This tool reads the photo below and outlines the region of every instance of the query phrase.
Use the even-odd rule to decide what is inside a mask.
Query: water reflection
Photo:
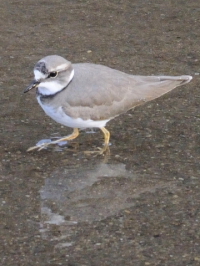
[[[133,205],[135,201],[131,200],[133,195],[134,187],[133,181],[135,178],[133,173],[126,170],[125,164],[108,164],[102,163],[95,166],[85,165],[84,167],[67,169],[57,170],[48,178],[45,179],[45,183],[40,192],[41,198],[41,227],[40,231],[43,237],[43,238],[56,237],[51,235],[50,231],[52,226],[57,226],[63,234],[69,233],[69,227],[80,222],[90,222],[103,219],[107,217],[115,214],[120,210]],[[59,237],[63,239],[63,235]]]
[[[144,193],[155,193],[157,189],[162,189],[168,187],[172,189],[174,185],[174,181],[169,181],[163,180],[156,175],[149,178],[145,175],[139,174],[139,175],[127,170],[125,164],[112,164],[101,163],[94,165],[76,165],[69,169],[58,169],[52,173],[50,177],[45,179],[45,185],[40,189],[41,201],[41,215],[40,232],[43,238],[55,242],[55,248],[59,249],[69,247],[75,243],[70,242],[70,236],[74,235],[79,225],[99,221],[116,214],[121,210],[132,207],[138,199]]]

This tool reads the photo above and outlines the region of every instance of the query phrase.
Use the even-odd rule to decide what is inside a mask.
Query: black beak
[[[37,88],[40,83],[40,81],[33,80],[29,86],[24,90],[24,94],[25,93],[31,90],[32,89]]]

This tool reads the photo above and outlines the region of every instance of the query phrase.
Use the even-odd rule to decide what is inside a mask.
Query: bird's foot
[[[36,146],[31,147],[26,151],[31,151],[37,149],[39,150],[37,151],[39,151],[46,148],[51,144],[60,144],[69,140],[72,140],[76,138],[77,136],[78,138],[79,132],[78,128],[74,128],[73,133],[65,137],[57,139],[58,140],[51,141],[51,139],[46,140],[41,142],[41,141],[36,144]]]
[[[62,143],[62,140],[64,139],[60,139],[58,140],[53,141],[49,140],[48,140],[45,142],[43,142],[43,140],[38,142],[35,146],[31,147],[27,150],[28,152],[34,150],[38,149],[37,150],[39,151],[43,149],[46,149],[49,145],[54,144],[58,144]]]
[[[105,145],[103,148],[97,147],[97,150],[91,151],[84,151],[85,154],[88,155],[94,154],[95,156],[102,155],[107,154],[105,155],[110,155],[110,150],[108,145]]]
[[[37,150],[39,151],[43,149],[45,149],[51,144],[53,143],[51,142],[49,143],[44,143],[31,147],[27,150],[28,152],[34,150],[38,149]]]

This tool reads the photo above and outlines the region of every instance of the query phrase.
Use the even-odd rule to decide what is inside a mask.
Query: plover
[[[41,150],[51,144],[55,144],[61,141],[75,139],[79,134],[79,129],[84,128],[100,128],[104,135],[104,146],[98,153],[106,151],[109,145],[110,135],[109,131],[105,127],[107,122],[121,114],[137,106],[145,103],[159,97],[177,87],[185,84],[191,81],[192,77],[188,75],[178,76],[149,76],[131,75],[102,65],[87,63],[81,63],[73,64],[61,56],[55,55],[51,55],[43,58],[37,62],[34,68],[34,74],[35,78],[24,92],[27,92],[32,89],[36,88],[36,95],[38,102],[46,114],[60,124],[73,128],[72,134],[49,143],[45,143],[29,148],[28,151],[36,149]]]

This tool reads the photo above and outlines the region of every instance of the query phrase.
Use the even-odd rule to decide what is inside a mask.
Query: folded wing
[[[134,76],[101,65],[89,64],[77,64],[73,65],[75,72],[74,78],[73,79],[66,89],[65,98],[60,99],[62,102],[63,109],[66,114],[75,118],[82,117],[83,119],[102,120],[116,116],[146,102],[150,101],[161,96],[166,93],[179,86],[187,83],[193,78],[190,76]]]

